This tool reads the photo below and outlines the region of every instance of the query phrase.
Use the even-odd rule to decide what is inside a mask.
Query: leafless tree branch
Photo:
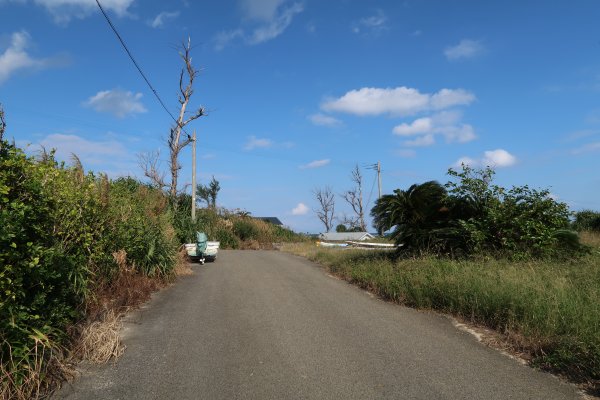
[[[332,229],[333,225],[335,209],[335,196],[332,190],[328,185],[324,188],[317,188],[313,189],[313,193],[319,204],[320,209],[315,209],[314,211],[319,219],[325,226],[326,232],[328,232]]]
[[[366,231],[366,226],[364,218],[363,199],[363,179],[358,165],[357,164],[351,173],[351,180],[356,186],[340,195],[351,207],[356,216],[354,224],[360,227],[361,231]]]
[[[178,98],[180,105],[179,114],[176,123],[170,131],[167,141],[170,154],[170,167],[171,181],[169,185],[169,195],[174,198],[177,194],[177,188],[179,171],[181,167],[178,160],[180,152],[187,146],[193,142],[193,138],[187,133],[185,138],[181,136],[184,131],[184,127],[205,114],[203,107],[199,107],[194,114],[185,120],[186,111],[193,92],[193,87],[194,81],[198,72],[193,68],[191,53],[192,48],[190,37],[187,42],[182,43],[179,53],[184,65],[180,73],[179,82],[179,92]],[[164,176],[154,176],[154,178],[162,178],[160,182],[164,183]]]
[[[142,153],[138,155],[138,164],[143,171],[145,176],[151,180],[152,184],[156,186],[161,189],[163,189],[169,186],[165,181],[165,173],[161,172],[159,159],[160,155],[160,150],[155,151],[146,153]]]

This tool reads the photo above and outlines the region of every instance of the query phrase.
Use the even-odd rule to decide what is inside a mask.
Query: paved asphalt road
[[[72,385],[66,385],[56,397],[68,399],[410,399],[578,399],[576,390],[547,374],[536,371],[478,343],[471,335],[455,328],[448,319],[381,301],[355,287],[327,275],[322,269],[303,259],[276,251],[221,251],[217,262],[195,267],[195,275],[183,278],[175,285],[157,294],[147,306],[128,317],[124,334],[127,350],[118,362],[100,367],[88,367]]]

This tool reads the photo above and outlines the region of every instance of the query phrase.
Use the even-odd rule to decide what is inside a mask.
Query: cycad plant
[[[382,196],[371,211],[375,227],[383,231],[394,228],[390,237],[398,244],[402,244],[405,249],[416,250],[421,250],[444,247],[444,238],[448,224],[448,209],[445,204],[447,195],[446,189],[436,181],[430,181],[420,184],[414,184],[406,190],[396,189],[393,194]]]

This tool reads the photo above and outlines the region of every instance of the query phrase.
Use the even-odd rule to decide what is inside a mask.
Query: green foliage
[[[270,248],[274,242],[297,242],[306,240],[305,236],[299,235],[288,229],[250,217],[248,212],[237,210],[230,211],[223,209],[217,209],[212,207],[196,209],[196,222],[191,221],[191,195],[183,194],[176,199],[177,207],[172,210],[173,223],[176,233],[177,242],[181,244],[193,242],[197,231],[205,232],[211,241],[219,241],[222,249],[235,249],[240,248],[242,242],[249,241],[255,241],[265,248]]]
[[[110,281],[120,270],[112,255],[119,250],[125,250],[129,264],[143,274],[165,276],[173,270],[176,244],[165,197],[161,192],[149,188],[130,178],[124,178],[111,182],[104,176],[86,175],[80,162],[69,168],[55,161],[52,153],[46,154],[40,162],[25,155],[23,151],[5,142],[0,142],[0,361],[3,367],[18,365],[20,369],[10,372],[15,376],[17,385],[25,381],[29,363],[40,361],[31,359],[37,354],[34,350],[39,343],[52,347],[66,338],[65,328],[82,317],[86,301],[92,294],[91,290],[103,282]]]
[[[386,230],[394,227],[391,237],[407,251],[426,252],[453,255],[484,253],[500,254],[514,258],[556,256],[570,256],[583,250],[575,235],[566,231],[569,226],[569,211],[567,205],[550,198],[548,190],[533,190],[526,185],[508,189],[492,184],[494,173],[493,169],[476,170],[464,165],[461,173],[451,169],[447,172],[454,180],[442,186],[435,181],[412,185],[407,191],[396,189],[393,195],[386,195],[377,201],[372,213],[376,228]]]
[[[259,240],[261,233],[257,225],[248,219],[235,219],[233,223],[233,231],[242,241],[251,240]]]
[[[197,194],[199,198],[205,201],[208,207],[216,208],[216,200],[219,192],[221,188],[219,183],[213,175],[211,182],[207,185],[198,184],[196,190],[197,190]]]
[[[340,233],[347,232],[348,230],[348,228],[343,224],[338,224],[336,227],[336,232]]]
[[[591,210],[584,210],[575,213],[575,219],[572,225],[574,230],[581,231],[589,231],[600,232],[600,212],[595,211]]]

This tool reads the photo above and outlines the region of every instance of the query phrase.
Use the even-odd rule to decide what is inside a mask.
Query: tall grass
[[[499,331],[516,346],[530,353],[537,365],[559,371],[576,381],[598,382],[600,375],[600,251],[597,247],[588,255],[573,261],[515,261],[484,258],[473,260],[453,260],[431,257],[396,259],[393,254],[369,251],[326,249],[304,246],[286,247],[291,251],[305,256],[324,265],[331,271],[390,300],[413,307],[437,310],[458,316]]]

